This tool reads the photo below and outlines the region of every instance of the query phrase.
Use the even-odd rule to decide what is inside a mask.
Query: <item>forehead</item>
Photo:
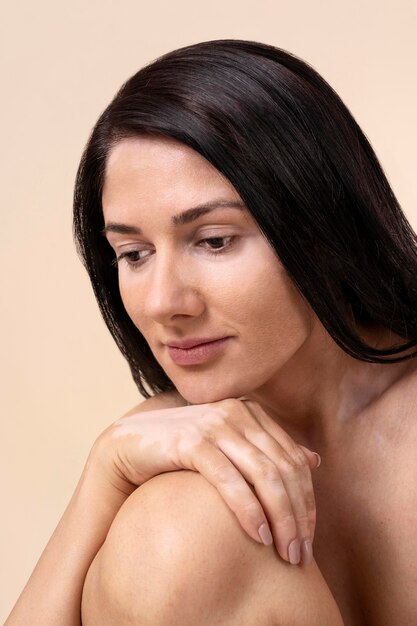
[[[133,203],[138,206],[158,203],[159,207],[172,206],[173,211],[186,205],[198,204],[202,200],[210,200],[213,196],[226,195],[232,199],[239,199],[238,194],[228,179],[201,155],[189,147],[171,138],[150,136],[141,136],[121,140],[111,149],[107,160],[102,197],[104,212],[116,204],[120,206]]]
[[[106,166],[106,176],[113,176],[128,168],[140,171],[151,171],[155,168],[171,169],[177,165],[184,165],[188,162],[193,161],[196,165],[199,159],[204,160],[203,157],[189,147],[169,137],[150,135],[139,136],[126,138],[119,141],[110,149]]]

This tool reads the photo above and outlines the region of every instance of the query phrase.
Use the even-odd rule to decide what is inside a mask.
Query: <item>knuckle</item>
[[[308,474],[309,469],[307,464],[302,463],[298,463],[291,457],[286,457],[281,459],[280,464],[280,471],[284,473],[289,479],[300,480],[305,478]]]
[[[298,472],[299,468],[298,467],[294,465],[294,463],[291,458],[287,457],[282,457],[280,460],[279,468],[281,472],[290,477],[295,476]]]
[[[200,448],[204,446],[205,443],[208,443],[217,447],[217,441],[218,435],[213,429],[212,431],[211,425],[206,425],[204,429],[204,437],[201,438],[198,443]]]
[[[228,413],[230,412],[234,412],[241,404],[241,402],[235,398],[225,398],[217,403],[223,409]]]
[[[296,513],[295,518],[296,522],[300,525],[304,525],[308,526],[310,522],[309,516],[308,513],[303,513],[305,512],[301,513]]]
[[[253,520],[257,521],[261,515],[262,517],[262,509],[257,499],[255,498],[249,499],[244,501],[239,504],[239,508],[252,518]]]
[[[254,429],[251,423],[250,428],[244,428],[244,433],[246,437],[251,441],[255,443],[258,448],[265,450],[267,450],[270,443],[270,435],[262,429]]]
[[[215,439],[213,434],[209,432],[200,433],[196,432],[192,433],[191,434],[189,430],[189,437],[183,439],[183,445],[181,445],[181,440],[178,446],[181,447],[189,447],[191,443],[194,453],[198,455],[202,455],[207,454],[207,444],[213,444]]]
[[[276,527],[277,526],[285,528],[290,528],[292,532],[295,525],[295,520],[294,516],[292,512],[288,510],[277,515],[274,523]]]
[[[253,416],[247,411],[243,402],[236,398],[228,398],[219,402],[219,407],[222,411],[226,418],[227,417],[229,421],[234,418],[236,418],[239,420],[239,424],[253,423]]]
[[[269,481],[277,481],[279,478],[278,470],[276,466],[267,456],[262,456],[257,459],[257,473],[258,477],[262,480]]]
[[[222,464],[217,466],[217,467],[213,469],[213,476],[219,483],[224,484],[229,484],[237,481],[236,471],[230,465],[226,464]]]
[[[309,467],[308,461],[306,456],[302,450],[297,446],[292,450],[292,451],[291,455],[294,462],[297,466],[304,467]]]

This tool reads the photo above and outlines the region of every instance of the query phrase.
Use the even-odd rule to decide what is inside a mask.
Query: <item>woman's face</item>
[[[118,258],[118,269],[120,293],[128,315],[149,344],[154,356],[183,397],[194,403],[214,402],[229,397],[238,397],[271,382],[306,340],[311,332],[312,311],[291,282],[275,253],[230,182],[196,151],[170,138],[144,136],[121,140],[109,153],[102,199],[107,238]],[[204,362],[189,364],[178,363],[172,357],[166,343],[194,337],[228,338],[221,350]],[[224,206],[197,215],[196,211],[186,219],[173,221],[173,217],[194,207],[220,201]]]

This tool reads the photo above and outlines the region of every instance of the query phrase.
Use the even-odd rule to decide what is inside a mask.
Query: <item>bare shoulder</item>
[[[380,420],[376,426],[372,443],[383,461],[384,467],[382,474],[386,486],[381,485],[381,497],[385,488],[385,500],[389,495],[393,506],[392,510],[393,522],[395,518],[401,512],[405,521],[411,516],[415,523],[415,512],[417,508],[417,457],[416,451],[417,439],[417,369],[395,390],[381,413]],[[403,524],[395,524],[396,527]]]
[[[208,626],[213,624],[251,626],[256,623],[260,626],[292,625],[309,626],[338,626],[343,624],[333,598],[316,564],[293,566],[283,561],[272,546],[267,547],[257,543],[246,534],[215,488],[199,473],[183,470],[159,475],[146,482],[128,498],[117,514],[104,543],[87,575],[83,596],[83,625],[88,626],[100,623],[104,612],[108,624],[146,623],[150,626],[200,625]]]
[[[417,435],[417,359],[416,366],[409,375],[400,380],[388,393],[382,396],[381,401],[376,403],[375,408],[370,414],[368,435],[376,434],[375,438],[381,446],[385,446],[389,456],[403,458],[404,454],[411,453],[411,458],[417,462],[417,455],[415,455],[415,443]]]
[[[326,493],[331,494],[332,488],[337,496],[337,502],[330,495],[326,507],[337,505],[339,527],[346,540],[354,569],[354,577],[362,598],[369,604],[370,612],[377,615],[375,623],[381,623],[392,614],[392,623],[412,623],[416,605],[417,557],[417,545],[415,538],[417,519],[417,373],[413,373],[405,378],[358,420],[358,425],[352,430],[354,437],[350,440],[346,437],[343,445],[340,449],[340,464]]]

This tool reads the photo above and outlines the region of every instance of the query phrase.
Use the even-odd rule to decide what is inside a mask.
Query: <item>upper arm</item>
[[[137,489],[126,501],[115,518],[106,540],[91,567],[85,582],[83,597],[83,625],[123,626],[129,624],[152,626],[208,626],[212,624],[251,626],[256,622],[260,626],[340,626],[336,605],[315,563],[309,566],[293,566],[281,560],[273,546],[267,547],[257,543],[245,533],[214,487],[200,474],[190,471],[179,471],[158,475]]]

